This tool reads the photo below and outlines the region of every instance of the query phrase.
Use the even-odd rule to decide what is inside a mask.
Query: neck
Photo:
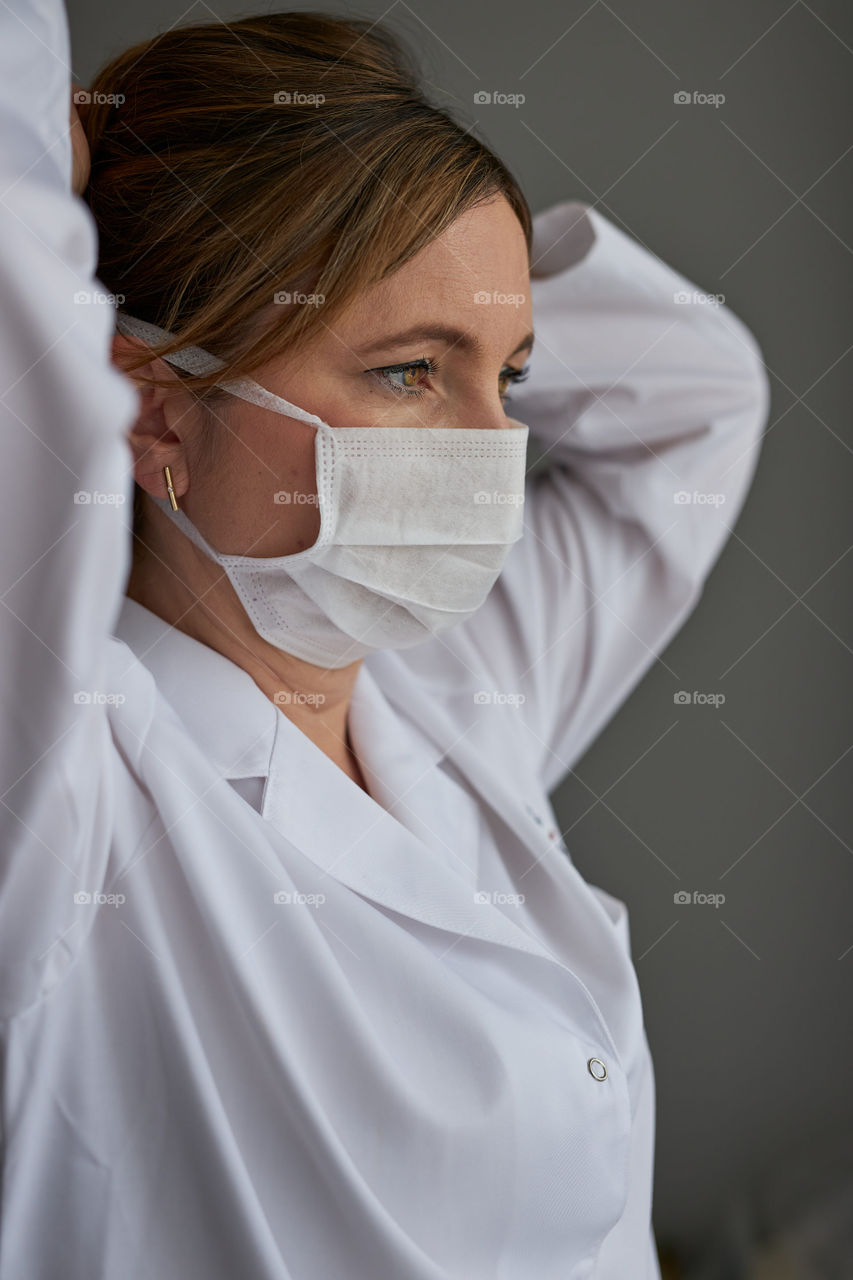
[[[351,756],[347,731],[347,715],[361,659],[336,670],[310,664],[269,644],[256,632],[226,574],[161,513],[158,520],[148,521],[140,538],[134,538],[133,563],[125,594],[188,635],[220,653],[247,672],[266,696],[324,752],[340,763]]]

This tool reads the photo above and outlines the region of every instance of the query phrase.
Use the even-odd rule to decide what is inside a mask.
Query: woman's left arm
[[[587,204],[567,201],[535,218],[531,284],[536,338],[529,381],[513,393],[508,413],[525,424],[542,450],[545,469],[528,478],[524,529],[486,603],[462,628],[480,665],[504,692],[524,693],[517,710],[549,792],[567,774],[692,611],[743,503],[753,476],[769,407],[769,385],[760,350],[750,331],[721,301],[713,300]]]

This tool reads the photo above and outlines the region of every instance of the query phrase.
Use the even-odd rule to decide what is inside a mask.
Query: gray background
[[[534,211],[568,198],[588,200],[707,292],[720,293],[758,336],[770,375],[774,402],[759,467],[746,507],[692,617],[554,798],[568,844],[584,876],[626,900],[657,1080],[656,1234],[694,1264],[691,1274],[730,1280],[740,1274],[740,1241],[788,1221],[853,1178],[853,1015],[853,854],[849,806],[851,747],[850,493],[853,468],[849,414],[851,322],[851,84],[853,80],[853,13],[843,0],[646,1],[488,0],[376,3],[236,6],[161,0],[120,8],[110,0],[69,0],[74,76],[83,86],[110,55],[169,26],[291,7],[381,16],[413,42],[435,97],[491,144],[520,178]],[[673,687],[726,693],[722,708],[673,706]],[[724,907],[675,906],[675,888],[726,894]],[[681,89],[726,94],[723,106],[675,106],[672,93]],[[526,94],[523,107],[473,105],[475,90]],[[853,1276],[853,1252],[845,1268],[814,1273]]]

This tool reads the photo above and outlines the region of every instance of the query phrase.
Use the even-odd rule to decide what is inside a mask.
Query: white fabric
[[[0,6],[0,179],[0,347],[3,433],[0,645],[3,730],[0,747],[0,1011],[3,1059],[0,1280],[658,1280],[650,1218],[655,1089],[624,903],[582,879],[563,846],[548,798],[691,611],[753,476],[769,391],[754,339],[730,310],[676,302],[692,286],[591,208],[564,202],[536,218],[534,321],[538,336],[529,382],[513,402],[553,464],[529,482],[524,532],[484,605],[468,622],[411,650],[369,654],[357,674],[351,731],[372,795],[360,790],[235,665],[122,596],[130,561],[131,454],[125,438],[138,397],[108,362],[113,306],[73,298],[94,289],[95,232],[83,204],[69,197],[67,30],[63,11],[53,0],[20,0],[17,16]],[[724,504],[674,503],[673,491],[724,494]]]

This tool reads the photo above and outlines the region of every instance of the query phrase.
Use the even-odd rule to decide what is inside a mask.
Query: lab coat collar
[[[244,670],[215,650],[183,632],[131,598],[125,596],[114,630],[116,637],[123,641],[153,675],[159,691],[176,711],[194,740],[201,746],[220,775],[230,780],[268,775],[277,717],[281,714]]]
[[[231,660],[175,627],[130,597],[124,598],[114,632],[153,675],[159,690],[178,714],[193,738],[204,750],[220,775],[230,780],[269,776],[278,729],[280,739],[287,735],[287,727],[279,724],[284,715],[257,686],[249,674]],[[383,760],[395,753],[395,773],[406,767],[420,771],[438,761],[445,753],[440,741],[419,735],[417,753],[410,753],[394,734],[395,716],[365,661],[361,663],[353,691],[350,712],[350,731],[357,750],[372,734],[370,781],[381,783]]]

